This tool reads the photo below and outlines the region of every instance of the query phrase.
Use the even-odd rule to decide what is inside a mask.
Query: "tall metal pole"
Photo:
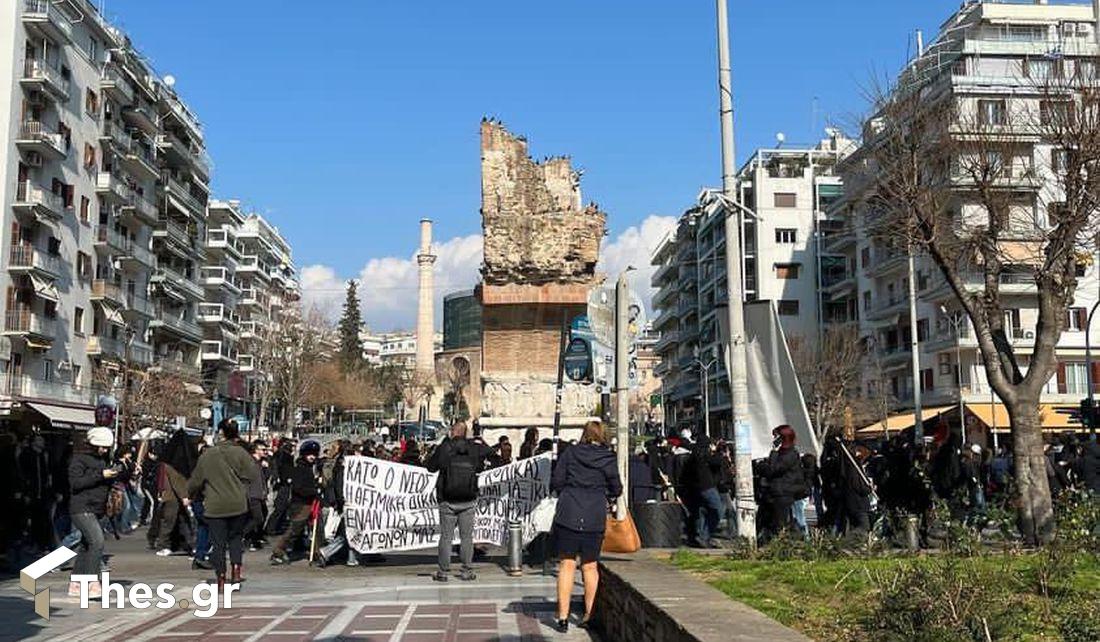
[[[709,439],[711,436],[710,423],[709,392],[709,364],[706,364],[703,368],[702,377],[704,408],[704,430],[705,434]]]
[[[907,245],[908,255],[908,292],[911,360],[913,387],[914,415],[914,442],[923,439],[922,381],[920,364],[915,271],[915,256],[911,240]],[[923,33],[918,29],[916,33],[918,53],[918,59],[923,56]]]
[[[756,540],[756,509],[753,486],[751,440],[752,430],[749,409],[743,300],[744,294],[742,267],[742,229],[739,212],[725,211],[725,219],[727,287],[729,338],[729,380],[731,392],[731,407],[734,426],[736,523],[738,535],[754,544]],[[728,5],[727,0],[717,0],[717,23],[723,192],[726,198],[734,202],[739,198],[735,170],[734,114],[732,96]]]
[[[958,404],[960,427],[963,438],[963,443],[965,444],[967,432],[965,418],[965,406],[963,396],[963,378],[962,380],[963,367],[961,359],[961,324],[965,321],[961,314],[955,316],[955,333],[957,373]]]
[[[629,502],[628,492],[629,482],[628,469],[630,449],[629,414],[629,337],[628,333],[629,315],[629,294],[626,273],[620,274],[616,287],[615,308],[615,329],[616,333],[615,350],[616,354],[615,373],[617,454],[617,463],[619,475],[622,481],[623,491],[617,500],[617,514],[620,519],[624,518]]]

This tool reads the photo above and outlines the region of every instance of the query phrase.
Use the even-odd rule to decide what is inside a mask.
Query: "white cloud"
[[[655,270],[650,264],[651,255],[658,245],[675,226],[677,218],[669,216],[650,215],[640,225],[628,228],[613,240],[605,239],[601,252],[601,257],[598,269],[606,274],[609,281],[613,281],[626,267],[634,267],[636,271],[629,276],[631,286],[645,302],[647,309],[652,310],[650,303],[655,291],[650,285],[652,275]]]
[[[384,332],[399,329],[414,329],[418,295],[418,268],[414,254],[406,258],[392,256],[370,259],[357,275],[364,320],[374,331]],[[616,238],[604,241],[599,269],[613,276],[630,264],[638,269],[632,279],[634,287],[648,303],[652,293],[649,286],[652,269],[649,265],[649,258],[656,245],[675,224],[674,217],[650,216],[639,225],[629,228]],[[453,238],[435,246],[435,325],[442,328],[442,301],[444,296],[455,291],[472,288],[478,282],[484,242],[480,234]],[[303,268],[300,275],[305,306],[315,306],[334,319],[339,315],[344,298],[345,282],[330,266],[312,265]]]

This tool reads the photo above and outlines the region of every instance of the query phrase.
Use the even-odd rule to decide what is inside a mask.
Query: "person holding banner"
[[[555,544],[560,563],[557,585],[558,607],[556,625],[558,630],[564,633],[568,631],[569,608],[579,556],[584,587],[585,614],[579,626],[586,628],[591,616],[599,579],[598,564],[605,531],[609,504],[622,493],[623,488],[617,467],[616,455],[607,445],[602,425],[594,420],[585,426],[580,443],[567,449],[559,458],[551,478],[551,490],[558,494],[558,499],[551,536]]]
[[[479,440],[467,440],[467,425],[459,420],[452,425],[450,436],[436,448],[426,466],[430,472],[440,472],[436,484],[439,509],[440,538],[438,545],[438,570],[433,576],[434,581],[447,582],[449,578],[452,546],[456,524],[459,530],[461,567],[459,579],[472,582],[477,577],[472,567],[473,557],[473,533],[478,497],[478,473],[482,472],[486,459],[495,460],[495,455],[489,447]]]

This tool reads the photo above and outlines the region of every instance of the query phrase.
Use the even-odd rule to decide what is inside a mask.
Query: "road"
[[[510,578],[503,572],[498,555],[477,566],[478,581],[467,583],[454,578],[446,585],[430,581],[434,569],[432,551],[392,555],[383,563],[352,568],[338,565],[323,569],[310,568],[304,560],[282,567],[269,567],[266,552],[246,553],[242,588],[232,596],[232,606],[204,619],[196,616],[194,607],[105,609],[97,602],[81,610],[78,599],[66,597],[68,572],[56,571],[39,581],[39,588],[51,588],[51,619],[37,618],[31,600],[14,579],[0,583],[0,640],[132,640],[183,641],[205,636],[217,642],[316,640],[352,640],[368,642],[580,641],[597,638],[573,627],[565,636],[548,627],[553,617],[554,578],[531,568],[522,578]],[[146,549],[142,531],[108,543],[111,581],[127,586],[139,581],[148,584],[172,583],[177,602],[189,598],[195,583],[214,580],[211,571],[192,571],[188,557],[157,557]],[[575,597],[574,613],[582,611]]]

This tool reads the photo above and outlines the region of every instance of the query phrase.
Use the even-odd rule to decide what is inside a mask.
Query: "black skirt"
[[[599,561],[604,536],[604,532],[585,532],[577,531],[555,524],[552,529],[553,547],[559,558],[573,558],[580,557],[582,564]]]

